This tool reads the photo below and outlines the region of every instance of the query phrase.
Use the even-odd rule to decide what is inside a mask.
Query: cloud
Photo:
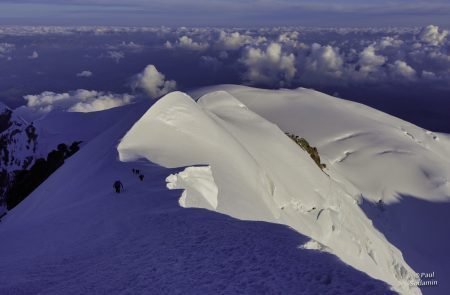
[[[134,96],[126,94],[118,95],[104,94],[100,93],[93,97],[90,98],[86,101],[81,101],[72,106],[68,111],[71,112],[91,112],[104,110],[125,105],[129,104],[133,102]]]
[[[164,45],[167,49],[171,49],[176,47],[195,51],[202,51],[207,50],[209,46],[208,43],[198,42],[193,41],[193,39],[185,35],[183,36],[182,36],[177,40],[175,44],[173,44],[169,41],[167,41]]]
[[[33,51],[33,53],[29,56],[27,57],[30,59],[35,59],[39,58],[39,55],[37,51]]]
[[[201,43],[195,42],[190,38],[186,36],[183,36],[179,38],[179,46],[183,48],[200,51],[205,50],[208,48],[208,44],[206,43]]]
[[[46,35],[68,35],[80,30],[74,28],[55,26],[4,26],[0,28],[0,34],[10,36],[25,36]]]
[[[34,95],[27,95],[23,98],[27,101],[26,105],[17,109],[18,113],[26,119],[36,119],[52,111],[85,112],[90,112],[99,111],[125,105],[134,102],[135,96],[128,94],[115,94],[106,92],[90,90],[79,89],[71,92],[58,93],[47,91]]]
[[[174,72],[164,72],[170,79],[175,72],[179,83],[187,87],[196,87],[212,81],[219,83],[238,83],[268,87],[309,87],[321,90],[346,87],[360,90],[378,83],[387,89],[408,83],[423,83],[427,86],[449,89],[450,81],[450,46],[448,31],[432,25],[421,28],[370,28],[320,28],[288,27],[248,28],[231,28],[185,27],[175,28],[161,27],[157,28],[133,27],[0,27],[0,34],[5,31],[18,35],[39,34],[40,43],[21,45],[21,50],[28,48],[40,52],[50,44],[63,48],[74,44],[65,40],[81,40],[83,45],[76,48],[84,56],[110,58],[121,65],[105,65],[119,71],[110,76],[115,91],[121,92],[120,88],[138,64],[143,59],[158,60],[158,66]],[[152,97],[158,97],[176,88],[176,81],[170,81],[155,68],[150,67],[134,77],[131,86],[144,91]],[[13,44],[20,44],[24,38],[11,36],[6,39],[10,43],[0,43],[0,57],[8,58],[15,49]],[[139,51],[143,54],[133,59],[132,54]],[[78,77],[89,76],[80,71]],[[83,63],[95,60],[86,58]],[[40,56],[41,61],[50,57]],[[167,49],[176,50],[168,54]],[[342,94],[346,92],[341,89],[337,89]],[[122,60],[128,55],[130,60]]]
[[[167,49],[173,49],[174,47],[174,46],[171,42],[167,40],[164,44],[164,47]]]
[[[87,78],[92,76],[94,74],[91,71],[85,70],[81,72],[76,74],[77,77],[85,77]]]
[[[344,62],[339,52],[339,49],[333,47],[329,45],[323,46],[315,42],[311,47],[311,53],[306,59],[306,64],[305,66],[307,70],[315,72],[319,72],[325,75],[328,75],[336,77],[340,77],[342,74]]]
[[[247,30],[245,34],[252,37],[247,40],[239,59],[238,63],[245,66],[245,72],[242,77],[244,83],[270,87],[281,86],[297,86],[306,85],[310,87],[321,86],[340,86],[390,81],[391,83],[421,80],[428,81],[450,81],[450,57],[449,53],[450,45],[447,41],[447,33],[435,26],[429,26],[422,29],[395,28],[387,29],[374,28],[352,29],[282,28],[264,29],[253,31]],[[220,59],[221,50],[209,55]],[[264,37],[267,41],[260,44],[255,41]],[[420,34],[426,42],[416,40]],[[320,44],[315,40],[322,40],[325,44]],[[227,65],[233,61],[228,58]]]
[[[394,37],[389,36],[385,37],[381,37],[383,38],[377,43],[377,48],[382,50],[387,48],[390,47],[398,48],[404,44],[404,41],[397,39],[397,37]]]
[[[404,61],[397,60],[391,67],[393,74],[403,78],[411,80],[415,79],[416,75],[416,71]]]
[[[119,44],[113,45],[108,45],[107,47],[110,51],[114,51],[123,50],[133,53],[143,52],[141,51],[143,51],[145,47],[143,45],[136,43],[132,41],[128,42],[123,41]]]
[[[370,45],[364,49],[359,55],[359,59],[357,64],[359,68],[358,73],[359,78],[367,78],[371,75],[376,76],[374,75],[379,75],[381,71],[381,67],[386,63],[387,59],[386,57],[377,54],[374,45]]]
[[[218,71],[219,69],[223,64],[220,60],[215,57],[209,56],[201,56],[200,61],[200,65],[204,67],[212,69],[214,71]]]
[[[422,42],[430,44],[434,46],[437,46],[443,44],[446,40],[447,35],[448,37],[448,31],[446,30],[440,30],[438,26],[430,25],[428,26],[423,28],[419,34],[419,38]]]
[[[263,84],[271,86],[278,86],[283,87],[290,84],[296,73],[295,60],[295,56],[292,54],[286,54],[282,52],[282,46],[278,43],[272,42],[274,43],[269,44],[265,50],[258,48],[249,47],[240,61],[246,66],[247,70],[244,74],[244,79],[252,84]]]
[[[436,79],[436,75],[432,72],[427,71],[423,70],[421,75],[422,77],[423,78],[427,80],[434,80]]]
[[[10,43],[0,43],[0,58],[7,58],[10,53],[15,49],[15,45]]]
[[[151,98],[157,98],[176,89],[176,82],[172,80],[166,80],[165,75],[159,72],[154,65],[148,65],[143,71],[135,76],[131,84],[133,90],[137,89],[141,89],[148,94]]]
[[[34,95],[28,95],[24,96],[24,98],[27,102],[27,106],[33,108],[39,108],[44,111],[50,111],[53,109],[53,105],[58,102],[61,101],[66,101],[72,96],[68,93],[56,93],[48,91],[44,92],[40,93],[42,94]]]
[[[299,32],[294,30],[295,31],[289,31],[280,33],[280,34],[278,37],[278,41],[281,42],[286,42],[288,43],[293,41],[297,41],[297,40],[299,37]]]
[[[217,42],[218,47],[225,50],[234,50],[240,48],[245,45],[251,43],[252,39],[250,36],[236,32],[228,33],[222,30],[221,30],[219,34],[219,38]]]
[[[121,59],[123,59],[125,56],[124,52],[120,51],[107,51],[106,56],[108,58],[112,59],[117,63],[119,63]]]

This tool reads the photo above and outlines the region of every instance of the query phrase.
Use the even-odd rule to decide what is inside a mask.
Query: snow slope
[[[245,220],[261,220],[285,224],[317,241],[308,245],[317,245],[336,255],[350,265],[390,284],[398,291],[405,294],[421,293],[410,284],[415,278],[415,273],[404,260],[400,251],[388,242],[385,238],[372,224],[358,205],[360,193],[355,186],[340,179],[335,180],[319,169],[306,153],[302,150],[275,125],[250,110],[236,98],[224,91],[216,91],[203,96],[196,103],[186,94],[176,92],[168,95],[156,103],[129,131],[118,147],[121,161],[129,162],[143,158],[167,167],[178,167],[203,164],[211,166],[212,174],[199,180],[194,172],[189,184],[189,168],[182,174],[172,175],[168,178],[169,188],[181,188],[180,181],[188,184],[180,202],[186,204],[190,195],[197,200],[204,195],[203,208],[211,209],[211,203],[203,192],[205,180],[214,181],[208,187],[217,186],[218,194],[214,210]],[[256,98],[259,93],[253,93]]]
[[[78,112],[53,111],[33,122],[29,122],[23,119],[20,115],[20,108],[13,111],[0,103],[0,138],[5,145],[0,150],[1,159],[5,158],[5,152],[9,154],[9,161],[1,161],[0,168],[4,168],[9,172],[20,169],[30,168],[36,158],[42,157],[46,157],[49,152],[56,148],[58,144],[64,143],[69,145],[75,141],[88,142],[117,121],[124,109],[115,108],[99,112],[82,113]],[[36,138],[29,137],[32,132]]]
[[[387,283],[403,294],[419,294],[419,290],[409,285],[416,272],[436,272],[440,286],[421,289],[424,294],[446,294],[450,287],[444,279],[450,275],[448,225],[448,174],[449,137],[432,133],[370,108],[305,89],[272,91],[229,85],[222,85],[191,92],[197,103],[187,95],[177,92],[165,96],[151,107],[144,103],[81,116],[67,117],[54,114],[47,127],[49,143],[73,136],[87,138],[85,145],[23,202],[13,209],[0,224],[0,294],[198,294],[389,294]],[[304,137],[317,148],[328,169],[321,171],[307,154],[285,135],[284,130]],[[125,194],[118,195],[112,192],[112,182],[121,179],[125,186]],[[143,182],[130,172],[137,167],[146,176]]]
[[[0,218],[6,211],[6,202],[2,201],[6,197],[8,184],[14,181],[16,171],[30,169],[38,158],[46,158],[51,151],[56,149],[59,144],[65,144],[68,146],[75,142],[79,142],[83,145],[90,141],[110,126],[116,123],[124,109],[111,109],[101,112],[82,113],[76,112],[68,112],[57,110],[51,112],[33,122],[28,122],[20,116],[21,112],[20,108],[13,110],[0,103]]]
[[[22,118],[17,110],[12,110],[0,103],[0,171],[8,173],[10,178],[13,178],[12,172],[16,170],[29,169],[34,163],[37,158],[46,158],[49,152],[57,148],[58,144],[63,143],[70,146],[73,142],[78,141],[85,143],[96,137],[104,130],[116,122],[123,109],[111,109],[106,111],[93,113],[85,113],[54,111],[34,122],[28,122]]]
[[[225,90],[241,101],[253,111],[279,126],[282,130],[305,137],[313,146],[317,146],[322,160],[328,166],[327,173],[337,182],[353,184],[365,200],[361,205],[367,215],[390,242],[400,249],[409,265],[419,272],[436,273],[439,287],[426,287],[422,289],[425,294],[446,294],[450,287],[450,282],[444,278],[450,277],[450,257],[447,252],[450,247],[450,238],[448,231],[450,204],[450,138],[448,134],[434,133],[366,106],[349,101],[335,98],[313,90],[305,89],[271,91],[232,85],[222,85],[193,91],[192,96],[196,98],[215,91]],[[376,203],[381,200],[381,206]]]
[[[450,142],[447,136],[428,131],[407,122],[371,108],[357,103],[336,98],[310,89],[284,90],[270,91],[241,86],[223,85],[196,90],[192,95],[198,98],[203,94],[221,90],[225,90],[238,99],[253,111],[279,126],[284,131],[303,136],[313,145],[318,147],[321,157],[337,172],[334,174],[345,176],[363,193],[365,198],[375,201],[382,199],[387,204],[394,202],[400,194],[407,194],[431,201],[450,201]]]
[[[207,210],[181,208],[178,203],[179,192],[166,190],[164,178],[175,171],[144,161],[125,163],[118,161],[117,144],[148,108],[148,104],[137,104],[122,108],[116,122],[90,141],[26,199],[11,211],[0,225],[0,294],[7,294],[272,294],[389,294],[388,288],[383,282],[375,280],[343,263],[330,254],[297,248],[307,242],[308,238],[284,226],[271,223],[242,221]],[[212,183],[210,169],[203,167],[185,169],[199,181],[178,184]],[[120,178],[125,187],[125,193],[118,195],[112,191],[112,182]],[[131,172],[132,168],[138,168],[145,176],[143,183]],[[209,190],[202,190],[198,193],[217,194],[212,185]],[[210,202],[214,206],[214,197]]]
[[[34,124],[40,135],[38,149],[40,153],[45,155],[53,149],[60,143],[65,143],[69,144],[75,141],[81,141],[85,143],[97,137],[106,129],[120,121],[124,111],[131,106],[126,106],[123,108],[114,108],[103,111],[95,112],[72,112],[54,111],[47,114],[40,119],[34,122]]]

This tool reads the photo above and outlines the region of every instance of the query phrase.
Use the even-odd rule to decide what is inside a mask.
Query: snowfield
[[[436,273],[439,287],[425,287],[421,290],[426,294],[446,294],[450,288],[450,284],[444,279],[450,275],[450,258],[448,251],[450,244],[448,229],[450,206],[450,138],[448,134],[435,133],[366,106],[353,102],[335,98],[310,89],[284,90],[271,91],[232,85],[222,85],[198,90],[190,94],[195,98],[214,91],[225,90],[243,103],[251,110],[279,126],[282,130],[305,137],[314,146],[318,148],[322,161],[326,163],[330,176],[338,182],[352,184],[363,197],[361,206],[376,228],[382,232],[391,243],[401,250],[406,261],[416,271],[422,273]]]
[[[186,93],[172,92],[150,106],[147,102],[88,115],[90,122],[76,115],[76,123],[86,127],[71,132],[69,136],[87,138],[83,147],[26,199],[9,213],[0,224],[0,294],[6,294],[272,294],[392,294],[391,289],[401,294],[447,294],[450,286],[444,279],[450,275],[448,224],[450,205],[450,138],[446,135],[433,133],[363,105],[335,98],[307,89],[285,90],[267,90],[231,85],[219,85]],[[327,167],[322,171],[304,150],[288,137],[285,131],[306,138],[311,145],[317,147],[322,161]],[[74,127],[62,115],[54,114],[39,126],[62,136]],[[433,272],[437,273],[438,286],[419,289],[412,284],[417,280],[416,272]],[[125,193],[115,194],[111,185],[117,178],[124,183]],[[130,171],[138,168],[146,177],[142,182]],[[96,121],[103,127],[90,131],[88,125]]]
[[[406,194],[429,201],[450,201],[450,141],[448,135],[435,133],[423,129],[412,124],[361,104],[332,97],[310,89],[284,90],[273,91],[225,85],[194,91],[193,97],[198,98],[201,94],[218,90],[226,90],[254,112],[274,123],[284,131],[303,136],[313,145],[318,147],[320,154],[335,171],[349,180],[363,193],[365,198],[375,201],[383,200],[384,203],[389,204],[396,201],[400,194]]]

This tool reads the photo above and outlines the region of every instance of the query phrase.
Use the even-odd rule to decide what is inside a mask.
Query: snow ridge
[[[168,177],[168,187],[185,189],[180,200],[181,205],[196,206],[224,213],[237,218],[248,220],[259,220],[285,224],[308,236],[350,265],[390,284],[397,291],[403,294],[420,294],[420,290],[410,284],[416,279],[415,273],[404,260],[400,251],[390,243],[373,225],[358,205],[360,194],[357,188],[344,180],[337,181],[321,171],[306,152],[302,150],[275,125],[252,111],[244,104],[228,92],[216,91],[203,96],[195,103],[187,94],[176,92],[167,95],[156,103],[147,112],[129,131],[118,146],[120,161],[135,161],[143,158],[169,168],[208,164],[210,168],[197,169],[189,166],[184,172]],[[215,189],[207,189],[217,186],[217,198]]]

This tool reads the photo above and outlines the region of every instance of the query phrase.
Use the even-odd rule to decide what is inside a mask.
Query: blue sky
[[[130,0],[126,1],[110,0],[0,0],[0,24],[19,25],[87,25],[178,26],[263,26],[286,25],[323,26],[422,26],[431,23],[445,27],[450,27],[450,0],[379,0],[367,1],[345,0],[341,1],[329,0],[241,0]]]

